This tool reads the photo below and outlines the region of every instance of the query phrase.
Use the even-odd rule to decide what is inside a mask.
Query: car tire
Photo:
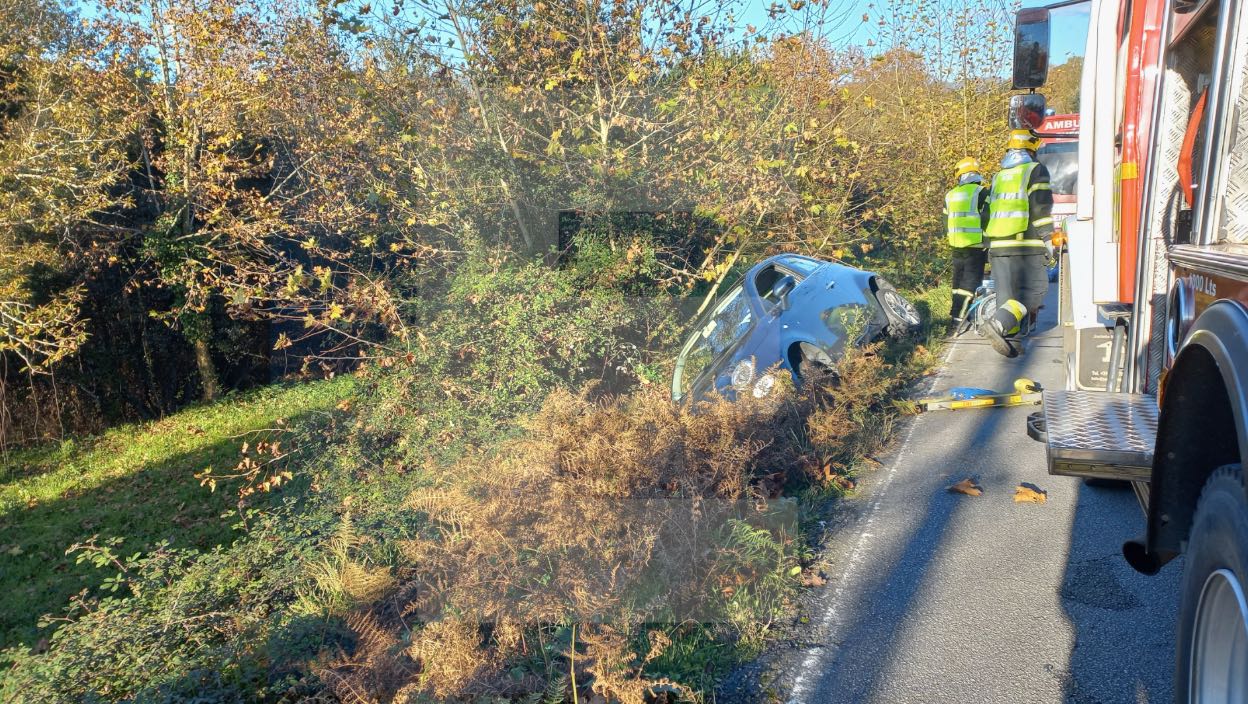
[[[921,318],[916,307],[903,296],[890,284],[878,279],[875,294],[877,301],[884,312],[887,322],[884,332],[890,337],[898,338],[908,335],[918,328],[921,323]]]
[[[813,344],[802,342],[798,344],[797,376],[800,381],[807,381],[813,379],[824,379],[835,380],[837,376],[835,363],[827,353]]]
[[[1245,489],[1241,464],[1232,464],[1217,468],[1203,487],[1190,532],[1180,593],[1181,597],[1177,630],[1175,702],[1248,702],[1248,608],[1248,494]]]

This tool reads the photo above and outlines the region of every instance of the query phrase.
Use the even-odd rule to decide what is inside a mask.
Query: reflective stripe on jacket
[[[978,183],[968,183],[954,188],[945,195],[945,209],[947,217],[947,232],[950,245],[954,248],[976,247],[982,243],[983,235],[979,205],[983,185]]]

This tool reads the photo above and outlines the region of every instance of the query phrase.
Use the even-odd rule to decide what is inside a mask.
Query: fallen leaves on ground
[[[971,496],[980,496],[983,492],[982,487],[978,486],[974,479],[969,477],[946,488],[950,493],[959,493]]]
[[[817,587],[824,586],[828,581],[820,574],[812,572],[803,572],[801,580],[802,586],[813,587]]]
[[[1015,503],[1033,503],[1042,504],[1047,501],[1047,492],[1031,484],[1023,483],[1016,488],[1014,499]]]

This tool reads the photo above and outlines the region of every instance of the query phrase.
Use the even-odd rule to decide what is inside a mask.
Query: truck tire
[[[1186,552],[1178,624],[1174,700],[1181,704],[1240,702],[1248,701],[1248,502],[1241,465],[1233,464],[1215,469],[1203,488],[1194,518]]]

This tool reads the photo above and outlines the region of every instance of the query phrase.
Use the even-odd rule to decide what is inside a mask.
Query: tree
[[[28,373],[42,372],[74,352],[86,340],[78,313],[82,290],[80,286],[57,287],[58,273],[99,256],[91,238],[81,236],[84,230],[106,233],[111,229],[102,214],[119,204],[111,192],[126,175],[128,140],[134,124],[134,105],[118,66],[101,65],[94,55],[92,41],[75,30],[72,17],[55,5],[38,0],[4,0],[0,5],[0,164],[0,356],[14,354]]]

